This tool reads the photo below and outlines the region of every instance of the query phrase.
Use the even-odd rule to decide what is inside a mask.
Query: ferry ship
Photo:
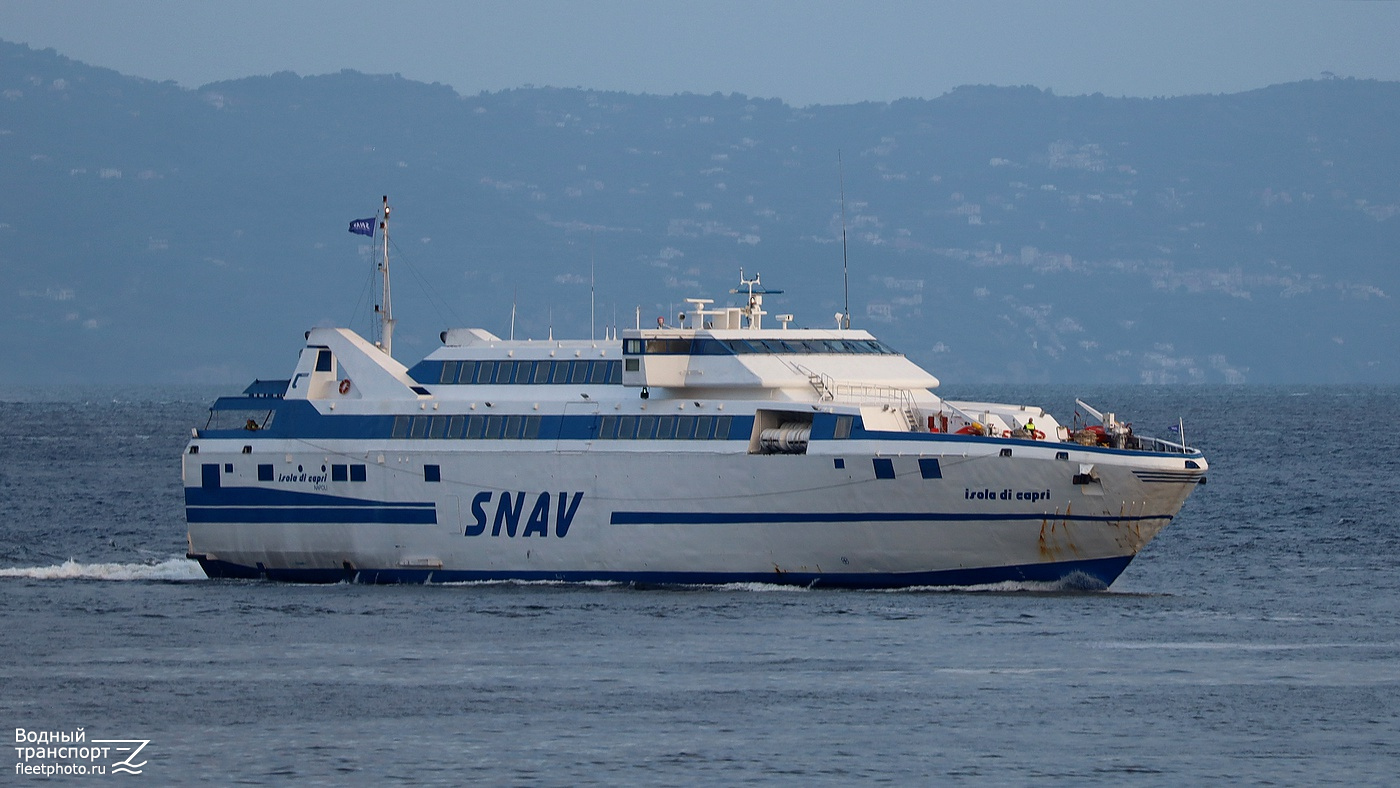
[[[1081,403],[1097,423],[1066,425],[1039,406],[945,400],[936,394],[938,379],[840,314],[831,329],[795,328],[793,315],[767,315],[761,278],[741,276],[736,307],[696,298],[675,323],[627,329],[604,340],[510,340],[476,327],[442,331],[442,346],[409,368],[392,358],[387,197],[378,223],[384,242],[377,342],[344,328],[312,328],[290,379],[254,381],[240,396],[220,397],[182,455],[190,554],[210,577],[306,582],[425,583],[506,580],[682,584],[767,583],[864,588],[959,586],[1031,580],[1105,589],[1176,514],[1209,467],[1201,452],[1180,442],[1135,434],[1130,424]]]

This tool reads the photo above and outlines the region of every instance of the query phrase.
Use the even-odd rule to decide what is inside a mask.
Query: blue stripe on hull
[[[187,507],[187,519],[188,523],[241,523],[312,524],[335,523],[420,524],[429,525],[438,523],[435,509],[415,508],[395,508],[337,507],[333,508],[301,507],[272,508],[268,507]]]
[[[311,493],[255,487],[185,487],[186,506],[246,506],[269,507],[293,506],[344,507],[407,507],[433,508],[433,502],[379,501],[316,493]]]
[[[1114,515],[1082,515],[1039,513],[856,512],[667,512],[623,511],[611,513],[610,521],[611,525],[694,525],[761,524],[855,523],[874,522],[966,522],[1015,521],[1130,522],[1172,519],[1172,515],[1165,514],[1132,516]]]
[[[287,569],[252,567],[196,556],[209,578],[256,579],[303,583],[352,582],[374,584],[408,584],[513,580],[569,582],[614,582],[637,585],[711,585],[735,583],[761,583],[829,588],[871,589],[925,586],[978,586],[1010,581],[1055,582],[1071,580],[1083,588],[1106,588],[1126,569],[1133,556],[1022,565],[905,573],[774,573],[570,571],[566,572],[437,570],[421,569]]]

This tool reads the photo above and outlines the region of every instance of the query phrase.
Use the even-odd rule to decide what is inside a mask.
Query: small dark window
[[[638,372],[640,368],[640,360],[635,358],[627,358],[625,361],[625,371],[630,372]]]
[[[589,369],[589,362],[580,361],[576,361],[571,364],[573,369],[570,382],[574,384],[580,384],[586,382]]]
[[[333,356],[330,350],[323,349],[318,351],[315,369],[316,372],[333,372]]]
[[[677,416],[677,422],[676,439],[688,440],[694,438],[695,426],[695,417],[691,416]]]
[[[533,383],[538,384],[544,384],[548,383],[553,362],[547,361],[540,361],[535,363],[535,369],[533,377]]]
[[[272,464],[260,464],[257,466],[258,474],[258,480],[266,482],[267,481],[274,481],[274,472]]]
[[[874,458],[872,461],[876,478],[879,479],[896,479],[892,459],[886,458]]]
[[[589,382],[593,384],[601,384],[606,383],[609,365],[610,366],[609,362],[599,361],[591,362],[590,378]]]
[[[512,374],[514,374],[515,362],[509,361],[497,362],[497,368],[494,382],[501,384],[511,383]]]
[[[1009,448],[1004,448],[1000,450],[1000,457],[1011,457],[1013,454],[1013,450]]]
[[[527,417],[525,423],[525,428],[524,439],[534,439],[538,438],[541,422],[541,417],[536,415]]]
[[[556,361],[553,365],[551,380],[552,384],[562,384],[568,382],[572,367],[572,362],[568,361]]]
[[[517,365],[514,382],[518,384],[530,384],[535,362],[528,361],[521,361]]]
[[[252,449],[251,445],[245,445],[242,449],[242,454],[252,454]]]
[[[189,454],[199,454],[199,445],[191,445],[189,448]]]
[[[618,438],[626,440],[636,438],[637,421],[637,417],[633,416],[622,416],[619,420],[619,427]]]
[[[224,473],[231,474],[234,472],[234,467],[232,463],[225,463],[224,466]]]
[[[920,458],[918,462],[922,479],[941,479],[942,477],[939,460],[935,458]]]
[[[435,464],[430,465],[424,465],[424,480],[427,482],[441,482],[440,466]]]
[[[1068,460],[1069,456],[1068,452],[1064,451],[1057,451],[1056,454],[1056,460]]]
[[[834,469],[845,469],[845,462],[843,458],[834,458]]]
[[[711,438],[711,433],[713,417],[707,415],[698,417],[695,436],[696,440],[707,440]]]
[[[201,486],[206,489],[217,489],[221,487],[221,481],[218,464],[202,464],[201,469]]]
[[[333,464],[331,467],[331,480],[334,481],[343,482],[348,480],[348,466],[341,464]]]
[[[654,436],[656,425],[656,416],[642,416],[639,420],[638,438],[644,440],[651,440]]]
[[[351,482],[365,482],[367,477],[366,472],[366,465],[351,465],[349,469]]]
[[[492,382],[492,378],[495,362],[489,361],[484,361],[478,363],[475,381],[480,384],[488,384]]]
[[[465,421],[465,416],[458,415],[450,417],[450,419],[445,437],[449,439],[456,439],[461,437]]]
[[[443,364],[439,382],[445,384],[455,384],[458,366],[457,361],[448,361]]]
[[[607,383],[616,385],[621,383],[621,377],[622,371],[621,362],[617,361],[610,361],[606,363],[608,371],[607,379]]]
[[[417,439],[425,437],[431,418],[426,416],[413,417],[411,432],[411,437]]]
[[[444,416],[434,416],[432,419],[428,437],[434,439],[442,438],[445,430],[448,417]]]
[[[636,355],[642,353],[642,342],[638,339],[625,339],[623,343],[624,347],[624,353],[632,355]]]
[[[464,384],[470,384],[474,382],[474,378],[477,362],[471,361],[464,361],[460,363],[458,374],[457,382]]]
[[[394,420],[392,432],[392,438],[399,439],[408,437],[410,421],[410,417],[406,416],[396,416]]]

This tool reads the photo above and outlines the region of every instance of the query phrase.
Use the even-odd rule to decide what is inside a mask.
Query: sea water
[[[191,427],[203,424],[214,389],[4,389],[0,397],[0,730],[26,737],[81,732],[87,741],[146,741],[133,763],[154,783],[325,784],[384,782],[574,785],[1053,783],[1383,783],[1400,773],[1400,452],[1394,426],[1400,387],[988,387],[945,391],[949,396],[1037,403],[1068,420],[1076,397],[1133,422],[1138,433],[1165,435],[1179,421],[1212,463],[1208,481],[1107,592],[1013,583],[970,590],[841,591],[756,585],[646,589],[604,584],[496,583],[422,587],[310,586],[206,579],[185,553],[179,457]],[[13,752],[18,766],[77,764],[54,753]],[[87,765],[112,768],[127,746]],[[36,780],[6,764],[7,784]]]

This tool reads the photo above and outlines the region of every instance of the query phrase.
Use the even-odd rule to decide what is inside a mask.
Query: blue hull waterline
[[[1064,584],[1068,587],[1089,590],[1107,588],[1127,567],[1132,557],[989,568],[901,574],[717,573],[581,572],[538,573],[367,568],[315,569],[271,569],[238,565],[205,558],[199,564],[211,579],[257,579],[296,583],[441,584],[513,581],[572,583],[596,582],[643,586],[769,584],[822,588],[861,589],[974,587],[1013,582]]]
[[[1106,588],[1175,515],[1209,468],[1200,452],[1181,443],[1137,435],[1128,423],[1079,401],[1095,421],[1065,426],[1038,405],[948,401],[936,395],[937,378],[844,318],[835,329],[790,328],[792,315],[778,316],[782,328],[765,328],[762,283],[741,277],[740,307],[712,308],[709,300],[693,298],[679,325],[628,329],[602,340],[503,340],[480,328],[443,331],[443,346],[409,369],[389,354],[393,323],[384,309],[381,339],[373,344],[345,328],[313,328],[290,379],[256,382],[240,396],[219,398],[183,454],[190,553],[209,576],[294,582],[445,583],[515,580],[667,585],[761,583],[848,588],[960,586],[1026,581]]]

